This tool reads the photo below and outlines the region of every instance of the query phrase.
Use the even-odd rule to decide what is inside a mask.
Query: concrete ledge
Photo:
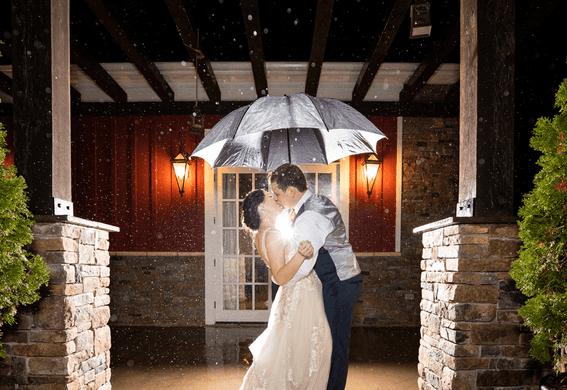
[[[88,220],[72,216],[66,215],[37,215],[33,217],[37,223],[67,223],[90,228],[94,228],[110,232],[119,232],[120,228],[118,227],[102,223]]]
[[[418,227],[413,229],[413,233],[421,233],[438,229],[444,227],[455,225],[464,224],[516,224],[518,220],[518,217],[451,217],[438,221]]]

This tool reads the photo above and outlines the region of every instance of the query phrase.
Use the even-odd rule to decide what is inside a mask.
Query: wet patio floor
[[[186,389],[190,390],[219,389],[238,389],[252,358],[247,346],[263,331],[264,325],[225,325],[210,327],[112,327],[112,346],[111,350],[112,390]],[[346,390],[394,390],[417,389],[417,365],[419,342],[419,328],[356,328],[352,330],[349,373]]]

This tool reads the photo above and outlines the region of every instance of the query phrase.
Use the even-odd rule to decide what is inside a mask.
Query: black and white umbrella
[[[285,163],[291,163],[296,165],[309,164],[329,164],[346,156],[365,153],[376,153],[376,143],[386,136],[362,114],[343,102],[329,98],[315,97],[302,93],[289,96],[269,96],[260,98],[248,105],[232,111],[214,126],[199,144],[191,156],[205,159],[212,168],[229,166],[254,168],[266,171],[272,170]]]

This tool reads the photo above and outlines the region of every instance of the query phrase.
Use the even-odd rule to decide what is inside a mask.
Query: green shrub
[[[518,259],[512,265],[511,275],[519,289],[529,298],[519,311],[527,326],[533,331],[534,336],[531,342],[531,356],[544,363],[552,361],[556,372],[561,371],[561,350],[567,346],[567,147],[567,79],[562,82],[557,93],[555,107],[559,108],[559,112],[553,119],[541,118],[537,121],[530,143],[531,147],[542,153],[537,163],[542,167],[534,179],[534,189],[524,197],[519,213],[520,238],[523,242]]]
[[[5,139],[6,133],[0,123],[0,331],[3,324],[14,324],[18,306],[30,304],[36,301],[40,298],[38,290],[41,285],[47,285],[49,278],[49,268],[40,256],[31,254],[25,250],[24,246],[31,243],[33,238],[31,228],[34,222],[27,205],[26,186],[24,178],[17,175],[15,166],[5,167],[3,163],[7,152]],[[0,357],[6,357],[6,353],[0,341]],[[4,335],[0,332],[0,338]]]

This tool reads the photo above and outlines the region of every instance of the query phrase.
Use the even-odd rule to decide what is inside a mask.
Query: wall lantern
[[[181,141],[178,155],[170,160],[172,164],[174,171],[178,187],[181,197],[183,196],[184,190],[185,181],[188,177],[190,162],[189,158],[189,154],[183,152],[183,142]]]
[[[410,13],[411,17],[411,21],[410,38],[425,38],[430,36],[432,25],[431,27],[430,14],[430,3],[425,0],[416,0],[414,5],[412,5]]]
[[[377,174],[381,163],[374,154],[367,154],[363,163],[366,179],[367,188],[367,192],[369,199],[372,192]]]

